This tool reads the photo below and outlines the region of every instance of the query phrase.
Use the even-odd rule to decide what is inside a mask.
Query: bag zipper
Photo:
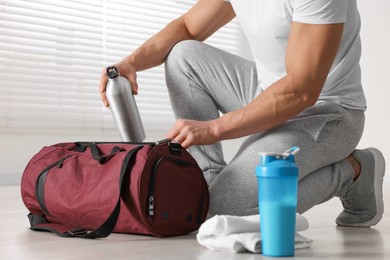
[[[170,139],[165,139],[154,142],[122,142],[118,141],[114,142],[92,142],[80,141],[73,143],[77,145],[83,146],[87,145],[91,143],[98,144],[121,144],[138,145],[147,145],[156,146],[160,144],[167,143],[171,141]]]
[[[146,213],[148,217],[152,217],[154,214],[154,195],[156,179],[157,175],[157,171],[160,164],[163,160],[168,160],[173,162],[182,166],[196,166],[196,164],[182,160],[169,158],[170,157],[160,157],[155,164],[149,181],[149,185],[147,197],[147,211]]]
[[[118,142],[120,141],[112,142],[89,142],[81,141],[75,142],[73,143],[77,146],[75,147],[83,146],[87,147],[88,145],[92,143],[97,144],[125,144],[142,146],[143,145],[149,145],[153,147],[160,145],[160,144],[169,143],[171,142],[171,139],[163,139],[153,142]],[[75,149],[77,149],[76,147]]]
[[[202,218],[203,212],[204,202],[203,202],[205,193],[204,190],[205,189],[202,189],[201,198],[199,202],[200,206],[199,204],[199,209],[196,220],[197,221],[196,223],[200,225],[201,223],[202,225]]]

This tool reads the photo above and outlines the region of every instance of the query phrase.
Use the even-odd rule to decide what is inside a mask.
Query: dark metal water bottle
[[[110,106],[111,111],[121,137],[122,141],[127,142],[142,142],[145,138],[145,133],[138,109],[132,91],[130,83],[126,78],[120,76],[118,70],[113,66],[109,66],[106,71],[108,78],[106,89],[106,96]]]

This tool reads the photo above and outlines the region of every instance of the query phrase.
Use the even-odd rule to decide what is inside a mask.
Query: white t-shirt
[[[319,102],[330,101],[352,109],[366,110],[366,102],[361,83],[361,75],[359,62],[361,53],[361,46],[359,33],[361,25],[356,0],[230,0],[240,24],[249,42],[256,64],[260,88],[265,89],[280,78],[286,75],[285,64],[285,55],[292,21],[313,24],[321,24],[344,23],[344,31],[339,50],[319,98]]]

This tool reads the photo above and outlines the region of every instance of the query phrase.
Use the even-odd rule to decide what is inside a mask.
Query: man
[[[359,60],[361,51],[359,34],[360,22],[356,0],[248,0],[244,1],[200,0],[185,14],[172,22],[115,66],[131,82],[134,94],[138,92],[135,72],[153,67],[165,62],[167,84],[173,109],[178,119],[167,136],[189,150],[199,163],[210,186],[211,201],[210,214],[250,215],[258,213],[257,202],[257,183],[254,174],[259,152],[281,152],[293,146],[299,146],[301,150],[296,159],[300,171],[297,212],[301,213],[337,195],[341,199],[344,209],[335,221],[338,225],[367,227],[379,223],[383,213],[382,186],[385,164],[382,154],[376,149],[355,150],[363,132],[366,103],[360,80]],[[251,47],[255,62],[245,60],[202,43],[206,38],[237,16]],[[237,154],[228,165],[224,162],[220,140],[249,136],[243,143]],[[100,90],[103,103],[108,106],[104,92],[107,78],[103,69]]]

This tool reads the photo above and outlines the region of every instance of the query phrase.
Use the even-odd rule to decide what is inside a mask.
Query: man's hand
[[[128,79],[131,85],[133,94],[136,95],[138,94],[138,88],[136,71],[134,66],[130,60],[131,60],[131,56],[129,56],[129,57],[114,65],[117,69],[120,75],[120,76],[124,77]],[[100,95],[103,103],[106,107],[110,107],[106,96],[106,86],[108,79],[106,72],[106,68],[104,68],[101,75],[101,79],[99,89]]]
[[[212,144],[219,141],[217,133],[215,126],[214,121],[198,121],[182,119],[178,119],[170,131],[167,135],[167,137],[175,142],[180,143],[182,147],[186,149],[192,145],[205,145]]]

